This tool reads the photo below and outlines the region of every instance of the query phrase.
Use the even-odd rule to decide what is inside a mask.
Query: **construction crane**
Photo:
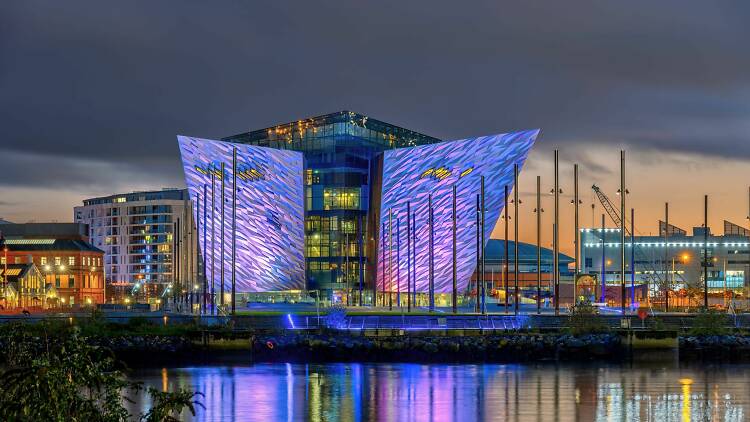
[[[603,193],[599,187],[595,185],[592,185],[592,189],[597,196],[599,201],[611,219],[617,227],[620,227],[622,221],[619,214],[607,196]],[[662,281],[661,277],[652,264],[651,259],[645,255],[644,251],[638,245],[632,245],[634,255],[638,256],[638,260],[642,262],[646,268],[651,272],[660,284]],[[630,237],[631,233],[627,224],[624,223],[626,237]],[[604,234],[602,234],[602,241],[604,241]],[[624,221],[627,223],[627,219]]]
[[[620,216],[607,196],[601,191],[599,187],[595,185],[592,185],[592,189],[597,196],[599,201],[611,219],[617,227],[620,227],[621,223]],[[625,228],[625,232],[627,236],[630,236],[631,234],[626,223]]]

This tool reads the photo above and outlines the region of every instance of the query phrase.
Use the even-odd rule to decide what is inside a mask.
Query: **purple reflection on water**
[[[750,408],[750,392],[745,387],[750,379],[750,365],[736,365],[705,368],[659,363],[639,366],[583,365],[433,365],[399,364],[263,364],[245,367],[203,367],[146,370],[135,373],[134,378],[157,388],[188,388],[203,392],[206,409],[199,409],[195,419],[183,414],[183,420],[214,421],[468,421],[495,420],[543,421],[606,420],[745,420]],[[142,411],[151,404],[139,397],[131,411]]]

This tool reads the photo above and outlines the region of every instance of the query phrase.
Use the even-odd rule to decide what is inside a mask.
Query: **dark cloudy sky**
[[[523,173],[520,190],[524,196],[533,190],[533,178],[540,173],[546,190],[552,181],[551,151],[561,148],[563,187],[569,194],[572,162],[580,162],[586,223],[591,223],[591,182],[599,183],[614,197],[620,148],[627,149],[630,204],[636,207],[643,232],[653,231],[666,199],[674,204],[673,220],[685,227],[700,224],[702,194],[712,194],[712,225],[727,217],[743,224],[747,211],[750,180],[750,3],[746,1],[477,1],[380,1],[374,2],[286,1],[61,1],[5,0],[0,3],[0,217],[15,221],[71,220],[73,207],[86,197],[133,190],[183,185],[175,134],[214,138],[345,108],[445,139],[539,127],[543,133]]]

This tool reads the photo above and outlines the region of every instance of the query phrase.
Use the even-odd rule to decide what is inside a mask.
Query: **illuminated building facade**
[[[117,300],[133,295],[139,300],[157,300],[173,280],[173,236],[174,224],[180,217],[183,221],[191,214],[186,211],[190,206],[189,199],[184,189],[170,189],[132,192],[87,199],[83,200],[83,205],[74,208],[74,220],[79,223],[85,223],[88,227],[88,238],[92,245],[104,251],[104,267],[108,292],[108,301]],[[187,256],[190,248],[186,246],[182,249]],[[193,247],[193,257],[197,249]]]
[[[435,196],[435,238],[445,237],[446,203],[453,182],[460,187],[460,287],[465,290],[475,266],[474,201],[482,174],[486,180],[486,242],[502,208],[502,189],[507,184],[513,190],[513,164],[522,165],[538,133],[529,131],[448,142],[351,112],[343,111],[228,137],[215,141],[178,136],[189,194],[198,220],[199,246],[206,244],[207,273],[212,262],[221,262],[219,246],[224,235],[224,262],[230,262],[232,191],[232,153],[237,152],[237,290],[244,293],[305,289],[325,292],[324,297],[346,291],[364,291],[362,302],[369,302],[383,269],[381,237],[388,209],[400,210],[408,202],[412,202],[417,215],[418,230],[426,230],[422,215],[429,193]],[[435,250],[441,279],[438,290],[445,292],[446,244],[444,238]],[[425,271],[423,232],[417,244],[417,275]],[[224,182],[224,225],[220,222],[221,178]],[[231,276],[228,265],[223,274],[226,286]],[[424,278],[417,277],[417,289],[425,288]],[[401,235],[405,236],[406,224],[400,223]],[[400,271],[407,271],[405,260]],[[389,279],[388,286],[397,287]]]
[[[43,277],[48,291],[54,293],[45,297],[35,293],[36,301],[21,301],[28,306],[42,306],[42,302],[49,306],[89,306],[101,303],[105,301],[103,262],[103,251],[80,239],[62,239],[33,237],[29,238],[21,238],[8,236],[4,241],[0,241],[0,250],[7,249],[0,258],[0,266],[5,265],[6,255],[8,264],[34,264]],[[26,295],[28,290],[22,289],[19,293],[20,297]]]
[[[723,235],[712,234],[710,229],[705,237],[704,227],[694,227],[691,234],[684,230],[671,227],[666,239],[663,227],[660,235],[636,235],[632,244],[629,233],[625,236],[626,275],[626,285],[630,286],[634,274],[635,283],[648,285],[651,296],[659,296],[668,284],[673,292],[683,292],[690,288],[696,288],[702,291],[704,284],[704,259],[708,267],[708,293],[732,291],[737,295],[746,295],[746,289],[750,284],[750,231],[726,221]],[[582,272],[596,276],[600,283],[603,277],[606,285],[620,285],[620,234],[618,228],[587,228],[581,230],[581,250]]]

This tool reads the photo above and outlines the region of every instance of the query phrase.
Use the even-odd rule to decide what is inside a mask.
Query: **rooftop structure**
[[[4,225],[0,230],[5,238],[42,239],[66,239],[88,241],[88,225],[81,223],[29,223],[17,224],[9,223]]]

